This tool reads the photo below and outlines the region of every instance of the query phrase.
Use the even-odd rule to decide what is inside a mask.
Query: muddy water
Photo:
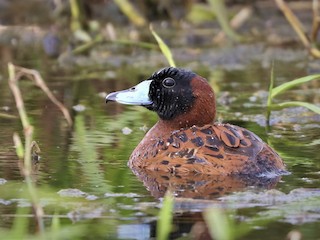
[[[42,192],[41,202],[45,211],[46,225],[50,226],[52,214],[59,214],[62,226],[79,227],[78,235],[104,238],[129,239],[148,239],[156,236],[156,216],[159,205],[159,199],[171,183],[163,181],[160,188],[139,180],[126,165],[129,155],[148,129],[156,122],[156,115],[142,108],[121,106],[113,103],[106,105],[103,97],[105,92],[126,88],[149,76],[158,66],[144,68],[123,66],[123,69],[115,68],[102,69],[88,68],[79,72],[72,72],[57,70],[43,71],[44,77],[55,94],[71,111],[75,125],[69,129],[61,113],[40,90],[27,81],[21,83],[30,120],[35,129],[34,138],[41,149],[41,160],[33,174],[34,181]],[[206,179],[191,179],[186,183],[175,186],[176,195],[181,197],[176,200],[173,222],[175,226],[171,238],[187,236],[193,238],[208,236],[201,213],[210,206],[221,207],[232,213],[237,222],[253,223],[250,232],[243,239],[283,239],[292,230],[299,230],[306,239],[320,239],[318,228],[320,223],[319,207],[320,203],[320,158],[318,152],[320,144],[320,116],[301,108],[296,108],[273,112],[271,118],[272,127],[267,131],[265,124],[265,111],[270,65],[254,59],[250,59],[240,65],[212,65],[216,62],[205,54],[201,57],[207,60],[202,64],[180,64],[199,72],[208,79],[217,92],[218,108],[217,120],[233,123],[249,129],[266,141],[279,153],[286,163],[291,174],[267,185],[254,183],[247,187],[239,186],[239,180],[234,179],[230,182],[231,190],[223,196],[208,195],[208,191],[201,192],[201,184],[211,186]],[[21,124],[5,77],[1,78],[0,85],[0,209],[1,214],[0,227],[9,229],[16,217],[26,217],[33,223],[33,218],[28,215],[19,215],[16,209],[28,209],[29,201],[25,194],[26,190],[18,166],[11,135],[15,132],[22,134]],[[276,65],[277,84],[314,72],[312,66],[305,63],[280,59]],[[304,100],[319,103],[319,83],[313,83],[292,91],[276,100]],[[260,217],[266,221],[255,222]],[[30,227],[30,232],[34,232],[34,227]]]

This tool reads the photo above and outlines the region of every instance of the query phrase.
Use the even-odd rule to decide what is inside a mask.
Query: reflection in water
[[[228,176],[216,175],[194,174],[179,175],[162,172],[157,172],[138,169],[131,169],[134,173],[143,183],[147,189],[154,197],[159,198],[163,197],[167,190],[173,192],[176,197],[206,199],[213,199],[232,192],[244,190],[249,187],[255,187],[265,189],[274,188],[281,177],[270,178],[260,177],[252,177],[244,175],[232,175]]]

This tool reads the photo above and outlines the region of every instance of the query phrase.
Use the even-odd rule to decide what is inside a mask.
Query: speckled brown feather
[[[210,125],[205,125],[201,127],[194,126],[184,130],[175,131],[166,135],[156,133],[162,129],[160,124],[151,129],[145,140],[140,143],[137,148],[130,157],[129,166],[133,168],[142,168],[154,171],[158,171],[169,172],[177,174],[194,173],[199,173],[219,175],[242,174],[250,175],[269,174],[279,174],[281,170],[284,170],[284,165],[280,157],[258,137],[250,131],[234,125],[217,123]],[[162,136],[160,137],[148,137],[150,136]]]

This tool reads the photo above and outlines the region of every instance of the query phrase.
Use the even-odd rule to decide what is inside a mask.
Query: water
[[[156,122],[156,115],[140,107],[130,107],[112,103],[105,104],[102,93],[126,88],[146,78],[151,73],[137,67],[126,67],[121,71],[114,69],[108,70],[108,76],[112,75],[112,79],[104,79],[106,72],[100,70],[101,78],[87,78],[79,73],[70,73],[51,70],[43,75],[56,96],[71,110],[74,126],[69,128],[60,111],[40,90],[27,81],[22,81],[23,96],[31,123],[35,128],[34,137],[41,149],[41,160],[37,169],[33,173],[33,178],[41,193],[40,203],[44,206],[46,225],[50,227],[53,214],[59,214],[61,225],[77,229],[78,236],[91,236],[91,238],[144,239],[155,237],[156,231],[156,217],[161,197],[173,180],[161,182],[163,189],[152,188],[152,185],[146,186],[135,176],[126,165],[131,152],[143,137],[146,130]],[[228,69],[198,70],[207,78],[216,90],[219,107],[217,116],[219,120],[236,124],[253,131],[272,146],[281,155],[292,175],[283,176],[278,183],[273,183],[268,187],[276,189],[266,193],[258,187],[240,188],[231,189],[225,198],[219,199],[213,195],[206,195],[206,191],[195,194],[193,198],[180,198],[176,200],[173,221],[175,226],[170,238],[188,237],[193,238],[208,236],[202,214],[208,206],[222,207],[232,212],[238,222],[249,222],[261,217],[265,219],[265,223],[254,223],[251,231],[242,239],[283,239],[292,230],[299,230],[305,239],[319,239],[320,214],[319,213],[320,157],[318,153],[320,130],[320,117],[302,108],[289,109],[272,113],[272,131],[266,132],[264,116],[269,69],[256,62],[251,62],[240,69]],[[1,214],[0,227],[8,230],[16,217],[20,218],[27,217],[31,222],[29,233],[36,231],[33,220],[27,209],[29,205],[23,179],[19,171],[18,162],[12,140],[13,133],[17,132],[22,135],[21,124],[5,76],[0,82],[0,113],[7,116],[0,116],[0,178],[6,179],[0,185],[0,210]],[[280,62],[277,68],[279,83],[308,74],[302,67],[291,72],[292,62]],[[292,91],[282,98],[316,101],[317,95],[312,90],[319,89],[319,85],[315,84],[310,88],[310,94],[305,90]],[[174,181],[176,191],[182,196],[190,191],[201,190],[200,184],[210,184],[203,180],[194,179],[185,185]],[[234,191],[245,191],[239,197]],[[66,191],[69,197],[62,196],[61,192]],[[85,69],[90,73],[96,69]],[[311,194],[306,188],[315,190]],[[237,178],[231,185],[238,184]],[[17,212],[17,206],[22,212]]]

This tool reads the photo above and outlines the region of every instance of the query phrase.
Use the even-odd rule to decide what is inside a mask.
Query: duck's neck
[[[201,127],[207,124],[211,124],[214,122],[215,116],[215,108],[196,108],[196,106],[194,106],[191,110],[186,113],[180,115],[175,118],[170,120],[166,120],[160,119],[159,120],[156,124],[153,129],[158,132],[159,135],[163,135],[160,133],[165,133],[172,132],[178,130],[190,128],[190,127],[195,126]],[[193,111],[193,109],[197,109],[197,111]]]
[[[195,89],[193,93],[195,99],[193,105],[185,112],[169,120],[160,119],[156,125],[156,127],[165,131],[172,131],[182,129],[189,128],[193,126],[202,126],[208,124],[212,124],[215,119],[216,110],[215,101],[215,96],[213,91],[209,84],[205,80],[200,78],[198,81],[192,81],[193,89]],[[199,81],[205,81],[206,84],[200,84]],[[198,84],[200,86],[195,86]]]

